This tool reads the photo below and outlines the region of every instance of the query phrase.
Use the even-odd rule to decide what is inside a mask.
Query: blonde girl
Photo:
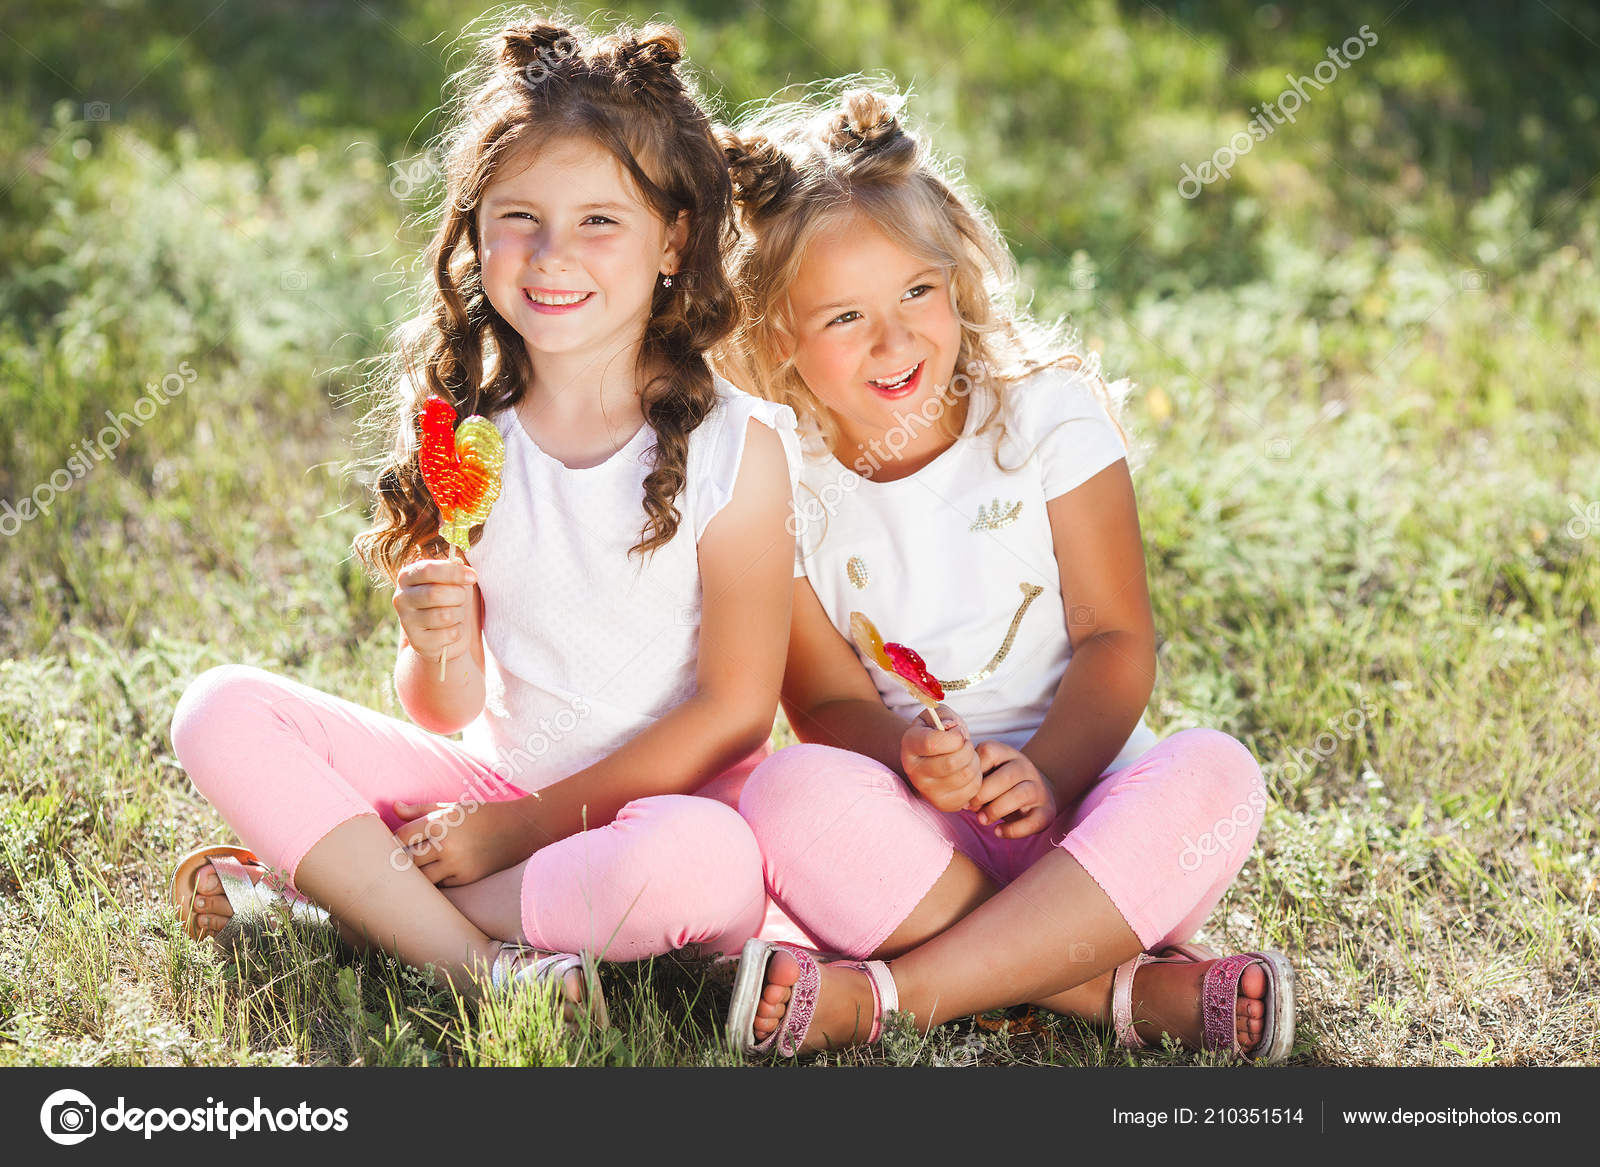
[[[807,444],[798,493],[793,623],[781,701],[802,744],[778,752],[751,775],[739,807],[761,841],[770,893],[823,950],[856,959],[824,964],[807,948],[756,939],[746,946],[730,1015],[730,1035],[747,1049],[795,1053],[877,1038],[886,1011],[909,1011],[921,1028],[992,1008],[1030,1002],[1113,1026],[1122,1044],[1137,1047],[1171,1036],[1185,1044],[1275,1062],[1291,1049],[1293,974],[1281,954],[1251,952],[1225,957],[1187,942],[1237,875],[1259,828],[1266,795],[1256,761],[1242,744],[1215,729],[1188,729],[1159,740],[1142,719],[1156,677],[1155,635],[1124,435],[1095,366],[1015,306],[1013,264],[993,223],[898,118],[896,95],[858,87],[827,103],[771,107],[724,134],[743,234],[731,265],[746,323],[720,359],[750,387],[796,410]],[[908,691],[851,641],[851,617],[857,610],[921,656],[948,696],[936,730]]]

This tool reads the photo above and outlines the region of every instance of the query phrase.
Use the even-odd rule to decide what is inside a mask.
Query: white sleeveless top
[[[682,523],[672,540],[649,556],[628,555],[645,522],[643,481],[649,472],[655,430],[646,422],[622,449],[597,466],[573,470],[543,451],[523,428],[513,407],[490,417],[504,438],[506,453],[501,494],[467,558],[476,573],[484,601],[485,708],[463,731],[462,746],[526,792],[557,782],[607,756],[694,692],[702,594],[697,545],[711,519],[732,499],[751,418],[774,428],[783,442],[793,486],[801,458],[793,410],[745,393],[718,376],[716,406],[690,435],[685,488],[676,501]]]
[[[916,650],[946,690],[946,703],[966,720],[975,740],[995,739],[1020,749],[1036,731],[1050,707],[1072,652],[1046,502],[1074,488],[1125,455],[1123,444],[1090,383],[1080,375],[1060,369],[1044,369],[1012,386],[1002,462],[1013,474],[996,467],[994,433],[974,437],[994,400],[986,388],[974,388],[962,437],[914,475],[879,483],[840,463],[808,432],[797,498],[796,576],[806,575],[832,623],[848,640],[851,611],[865,612],[886,639]],[[862,656],[886,706],[910,720],[922,709],[903,687]],[[1159,740],[1141,717],[1107,771],[1130,764]]]

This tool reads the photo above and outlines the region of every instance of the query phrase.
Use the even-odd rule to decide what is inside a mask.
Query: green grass
[[[1079,6],[1064,25],[1024,2],[1001,14],[949,0],[896,24],[885,6],[816,2],[805,18],[704,2],[680,6],[692,52],[729,106],[824,73],[879,66],[918,84],[921,109],[997,209],[1045,313],[1067,312],[1114,375],[1131,375],[1138,490],[1161,655],[1149,720],[1158,733],[1211,725],[1243,739],[1261,761],[1274,796],[1258,846],[1204,931],[1216,946],[1283,947],[1297,962],[1302,1006],[1296,1061],[1329,1065],[1600,1064],[1600,766],[1596,762],[1600,588],[1600,197],[1593,135],[1595,72],[1558,19],[1537,14],[1514,32],[1417,3],[1383,28],[1381,45],[1294,128],[1260,145],[1230,181],[1188,204],[1174,194],[1178,163],[1208,155],[1261,99],[1368,18],[1316,11],[1266,27],[1254,6]],[[166,728],[187,681],[218,662],[252,662],[395,716],[392,607],[348,557],[366,492],[350,465],[362,361],[377,353],[419,241],[390,185],[420,150],[445,63],[427,35],[460,17],[419,2],[377,31],[314,6],[329,25],[293,73],[267,79],[297,27],[293,4],[182,36],[205,12],[135,4],[6,30],[31,52],[0,101],[0,499],[16,503],[65,464],[72,449],[186,363],[195,378],[0,547],[0,1064],[734,1064],[717,1037],[727,990],[669,961],[604,969],[615,1030],[580,1042],[562,1035],[546,1002],[475,1011],[390,959],[351,956],[316,931],[283,926],[229,958],[187,940],[164,902],[172,862],[197,842],[229,835],[173,760]],[[1124,1064],[1105,1033],[1059,1017],[1003,1028],[996,1015],[818,1062]],[[1506,79],[1532,69],[1545,82],[1521,101]],[[110,122],[82,121],[84,101],[111,100]],[[1167,1051],[1144,1062],[1208,1061]]]

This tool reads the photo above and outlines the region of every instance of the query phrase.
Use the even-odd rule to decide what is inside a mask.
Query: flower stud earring
[[[673,281],[673,277],[669,274],[664,274],[661,279],[661,286],[664,288],[671,288]]]

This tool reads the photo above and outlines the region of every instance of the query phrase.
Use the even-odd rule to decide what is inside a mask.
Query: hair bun
[[[540,63],[548,68],[552,63],[577,54],[579,47],[578,38],[574,31],[563,25],[545,21],[509,25],[500,30],[497,37],[497,60],[503,68],[516,72],[520,72]]]
[[[903,131],[898,120],[899,99],[871,89],[858,88],[845,92],[840,99],[840,111],[830,120],[828,146],[835,151],[875,150],[901,136]]]
[[[683,59],[685,40],[682,32],[671,24],[652,22],[643,26],[632,39],[624,43],[619,54],[619,63],[631,70],[656,69],[670,69]]]
[[[758,213],[782,197],[793,187],[795,180],[794,168],[787,156],[771,139],[760,135],[742,138],[728,126],[717,126],[714,131],[727,163],[735,200],[747,213]]]

